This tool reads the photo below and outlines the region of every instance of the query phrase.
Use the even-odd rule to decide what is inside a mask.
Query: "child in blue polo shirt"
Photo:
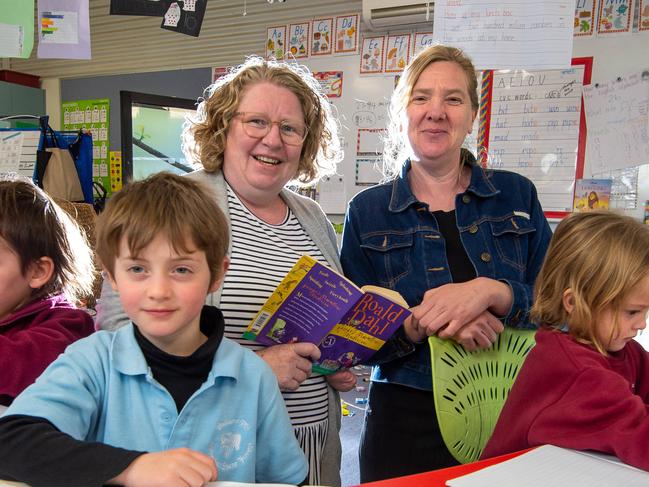
[[[227,268],[228,224],[212,198],[192,179],[161,172],[145,180],[129,184],[113,197],[97,221],[97,253],[104,266],[107,278],[118,294],[132,323],[114,332],[101,331],[72,345],[36,381],[17,398],[0,421],[0,476],[32,484],[53,486],[118,484],[128,486],[204,485],[211,480],[298,483],[306,479],[307,463],[295,438],[275,377],[263,360],[223,336],[224,320],[219,308],[204,305],[206,295],[218,289]]]

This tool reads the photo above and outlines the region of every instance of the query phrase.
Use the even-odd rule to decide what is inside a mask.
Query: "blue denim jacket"
[[[370,284],[391,288],[399,292],[411,306],[419,305],[426,290],[452,282],[445,251],[445,242],[439,231],[436,220],[426,204],[418,201],[411,191],[407,177],[411,165],[408,160],[403,166],[400,176],[389,182],[369,188],[358,194],[350,201],[345,220],[341,252],[341,262],[345,275],[360,286]],[[509,313],[500,318],[507,327],[532,327],[527,317],[532,303],[534,281],[539,271],[551,237],[551,231],[538,200],[536,189],[529,179],[515,173],[496,170],[485,170],[473,162],[470,185],[464,193],[457,195],[455,200],[456,218],[461,240],[478,277],[487,277],[507,283],[512,289],[513,303]],[[372,358],[373,369],[372,380],[399,384],[426,390],[432,390],[430,358],[427,343],[414,344],[407,339],[401,328]]]

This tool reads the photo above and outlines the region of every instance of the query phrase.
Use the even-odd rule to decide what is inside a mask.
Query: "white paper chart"
[[[488,165],[495,168],[511,170],[527,177],[535,183],[544,212],[571,212],[579,143],[582,87],[584,76],[584,66],[578,65],[568,69],[536,71],[495,71],[492,78],[483,80],[483,92],[489,89],[490,103],[483,100],[489,107],[488,111],[481,109],[481,126],[488,127],[481,142],[488,147]]]

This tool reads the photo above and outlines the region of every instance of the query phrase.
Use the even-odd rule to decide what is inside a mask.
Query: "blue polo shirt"
[[[307,463],[296,439],[273,373],[269,366],[255,354],[226,338],[220,343],[207,379],[178,413],[172,396],[154,379],[134,336],[133,326],[129,324],[114,332],[100,331],[71,345],[43,374],[14,401],[6,414],[28,415],[46,419],[60,430],[76,439],[103,443],[130,450],[153,452],[185,447],[205,453],[213,457],[217,463],[219,480],[251,482],[300,483],[308,473]]]

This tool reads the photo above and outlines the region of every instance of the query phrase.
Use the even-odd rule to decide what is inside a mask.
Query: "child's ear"
[[[574,294],[571,288],[567,288],[563,293],[562,297],[562,301],[564,308],[568,314],[571,314],[575,306]]]
[[[28,267],[26,277],[28,278],[29,286],[33,289],[39,289],[49,283],[54,273],[54,265],[53,260],[49,257],[43,256],[31,263]]]
[[[115,292],[118,292],[117,286],[116,282],[110,272],[105,268],[104,268],[102,272],[102,275],[105,280],[107,280],[111,287]]]
[[[221,272],[219,274],[212,283],[208,291],[210,294],[218,290],[222,284],[226,273],[229,267],[230,261],[229,257],[225,256],[223,260],[221,268]]]

